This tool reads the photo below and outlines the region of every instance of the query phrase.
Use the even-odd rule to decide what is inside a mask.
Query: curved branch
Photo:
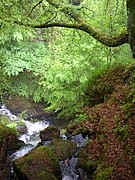
[[[57,23],[47,24],[45,23],[44,25],[34,26],[37,27],[44,28],[56,26],[61,27],[73,28],[81,30],[89,34],[94,38],[103,44],[109,47],[114,47],[119,46],[125,43],[128,43],[128,34],[126,32],[119,34],[121,35],[115,36],[111,36],[102,32],[101,32],[88,24],[88,23],[83,20],[79,14],[75,11],[74,12],[74,8],[68,7],[64,7],[62,3],[61,3],[56,0],[47,0],[47,2],[59,10],[73,19],[77,22],[77,24],[73,24]]]
[[[91,26],[84,20],[83,19],[71,5],[65,7],[62,2],[60,2],[57,0],[46,0],[47,2],[56,8],[60,10],[59,11],[63,12],[63,13],[76,21],[76,23],[72,23],[50,22],[53,20],[50,20],[46,22],[43,24],[35,25],[29,24],[25,24],[21,22],[18,21],[14,22],[21,25],[28,26],[34,28],[42,28],[55,27],[59,27],[72,28],[80,30],[87,33],[98,41],[105,45],[105,46],[112,47],[116,47],[121,45],[125,43],[128,43],[128,36],[127,32],[124,32],[117,36],[112,36],[108,34],[106,34],[98,30]]]
[[[128,34],[126,32],[122,33],[118,36],[110,36],[97,30],[94,28],[86,24],[73,24],[59,23],[55,22],[57,23],[52,23],[48,24],[46,23],[41,25],[37,25],[33,26],[34,25],[28,25],[31,27],[36,28],[40,28],[57,27],[73,28],[76,29],[81,30],[87,33],[100,42],[105,45],[109,47],[116,47],[121,45],[125,43],[128,43]]]

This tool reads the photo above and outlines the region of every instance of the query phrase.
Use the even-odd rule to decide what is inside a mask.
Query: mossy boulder
[[[0,124],[2,124],[6,126],[6,125],[11,123],[11,122],[10,118],[4,115],[0,115]]]
[[[33,150],[29,153],[27,154],[23,157],[14,161],[14,169],[18,179],[21,180],[58,180],[62,180],[60,167],[57,159],[55,155],[50,149],[50,148],[46,146],[42,146]]]
[[[40,132],[40,135],[41,141],[48,141],[53,139],[54,138],[60,138],[60,130],[56,127],[52,125],[48,127],[47,128]]]
[[[83,122],[77,123],[79,122],[71,122],[67,127],[67,135],[72,136],[77,135],[81,133],[83,134],[84,132],[84,134],[87,133],[88,129],[87,131],[87,127],[86,129],[84,125],[83,127]]]
[[[5,179],[9,173],[8,162],[9,164],[8,159],[8,153],[12,151],[16,150],[20,148],[22,144],[22,142],[18,140],[15,132],[11,129],[5,126],[0,124],[0,179]]]
[[[49,146],[54,153],[55,155],[56,153],[57,158],[60,160],[64,160],[68,158],[68,157],[72,157],[76,149],[77,145],[76,143],[69,140],[53,139],[51,143],[50,142]]]
[[[100,160],[100,156],[98,153],[97,156],[95,156],[95,159],[90,158],[94,155],[95,155],[94,153],[95,150],[93,148],[93,143],[91,140],[88,144],[81,148],[81,150],[79,152],[78,157],[77,168],[81,168],[87,172],[89,174],[90,174],[95,171],[98,163],[99,158]]]

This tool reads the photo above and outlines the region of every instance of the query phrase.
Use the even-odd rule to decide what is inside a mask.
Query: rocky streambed
[[[66,137],[64,132],[62,136],[58,137],[48,141],[44,139],[44,129],[40,136],[40,140],[42,137],[42,140],[35,149],[23,157],[14,161],[14,167],[16,161],[18,166],[25,175],[28,170],[29,166],[35,165],[38,155],[37,151],[38,149],[42,157],[46,156],[42,152],[47,152],[49,158],[49,153],[55,159],[57,170],[55,171],[51,169],[52,175],[53,173],[52,179],[62,179],[71,180],[77,178],[84,180],[94,179],[95,180],[135,180],[135,64],[125,66],[119,65],[109,68],[107,72],[98,77],[90,83],[85,95],[87,100],[86,105],[82,109],[85,114],[83,121],[78,122],[74,121],[70,122],[70,124],[62,125],[62,128],[66,129]],[[10,150],[17,149],[22,145],[18,141],[15,135],[7,128],[0,126],[0,152],[1,150],[0,162],[1,168],[0,175],[7,175],[6,166],[5,162],[7,162],[6,156]],[[65,143],[62,138],[74,141],[74,138],[79,140],[72,146],[76,148],[71,148],[73,153],[70,157],[66,155],[66,159],[61,160],[62,150],[63,148],[58,149],[63,142]],[[35,169],[42,169],[40,173],[40,179],[45,177],[45,171],[38,164]],[[57,126],[58,121],[56,121],[52,118],[50,122],[55,122],[55,126],[59,129],[61,123]],[[71,152],[68,147],[72,145],[65,145],[66,153],[70,154]],[[78,139],[83,139],[85,143],[78,147],[78,142],[82,142]],[[44,158],[42,166],[47,163]],[[88,138],[87,142],[84,140],[86,135]],[[64,174],[60,173],[61,166]],[[76,175],[73,178],[71,171]],[[52,163],[47,165],[51,168]],[[51,141],[50,145],[44,146],[50,142]],[[38,171],[34,169],[33,173]],[[27,160],[27,164],[23,163]],[[51,158],[49,162],[53,162]],[[26,157],[25,161],[22,160]],[[65,122],[64,120],[59,122]],[[59,146],[55,145],[59,143]],[[32,161],[33,157],[35,161]]]
[[[1,163],[2,169],[0,176],[3,179],[7,180],[11,179],[26,180],[42,179],[47,180],[56,179],[71,180],[75,180],[84,179],[85,174],[82,169],[77,168],[78,153],[81,147],[87,143],[87,138],[83,138],[81,133],[75,136],[68,137],[65,133],[65,129],[59,129],[60,125],[56,126],[42,117],[42,120],[33,122],[26,120],[21,120],[23,125],[17,125],[19,134],[18,139],[15,132],[9,128],[3,125],[0,126],[1,127],[0,132],[2,141],[1,142],[1,151],[5,152],[5,154],[1,154],[2,159]],[[1,118],[0,116],[1,121],[7,117],[9,121],[16,123],[19,121],[18,117],[14,115],[3,105],[1,105]],[[12,140],[12,143],[8,143]]]

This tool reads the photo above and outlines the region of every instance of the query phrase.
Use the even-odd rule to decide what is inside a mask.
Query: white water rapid
[[[29,152],[38,145],[39,142],[41,142],[41,140],[39,136],[39,132],[43,130],[48,127],[50,123],[44,120],[36,122],[32,122],[24,120],[20,120],[23,122],[27,129],[27,132],[26,133],[19,136],[19,140],[23,141],[25,144],[25,146],[19,150],[17,151],[11,156],[12,160],[14,160],[18,158],[22,157]],[[0,114],[7,116],[11,120],[11,124],[14,121],[15,122],[19,121],[19,118],[11,113],[5,106],[6,105],[1,105],[0,110]]]
[[[41,142],[41,140],[39,136],[40,131],[41,131],[46,128],[50,125],[50,122],[44,120],[36,122],[32,122],[24,120],[21,120],[24,124],[25,125],[27,130],[26,133],[23,134],[19,136],[19,140],[22,140],[25,144],[25,146],[11,155],[12,162],[13,161],[21,157],[22,157],[29,152],[38,145],[39,142]],[[77,159],[76,157],[78,153],[78,150],[75,155],[70,159],[67,159],[67,163],[64,162],[66,161],[59,161],[62,172],[62,176],[63,176],[62,180],[82,180],[85,178],[79,178],[78,174],[76,171],[76,167]],[[14,122],[14,123],[19,122],[19,118],[11,113],[5,106],[5,105],[0,104],[0,114],[8,117],[11,121],[11,123]],[[79,149],[87,143],[87,139],[83,138],[81,134],[75,136],[74,137],[73,135],[71,140],[77,143],[77,146]],[[66,140],[68,138],[64,135],[65,134],[61,135],[61,138]],[[12,164],[11,166],[11,169],[13,172],[14,173]]]

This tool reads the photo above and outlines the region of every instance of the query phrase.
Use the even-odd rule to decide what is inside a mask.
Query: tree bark
[[[129,34],[128,39],[130,46],[133,57],[134,59],[135,57],[135,0],[127,0],[127,14],[128,18],[127,20],[127,24],[128,36]]]

